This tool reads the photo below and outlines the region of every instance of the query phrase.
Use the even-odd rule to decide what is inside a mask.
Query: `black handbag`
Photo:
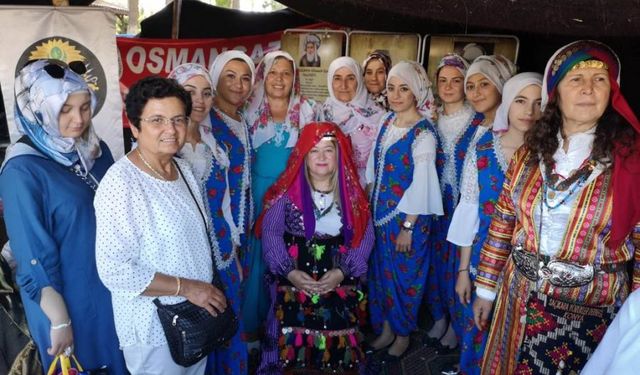
[[[238,319],[230,305],[216,316],[211,315],[207,310],[188,301],[171,305],[162,304],[158,298],[152,300],[157,307],[158,315],[166,337],[172,358],[179,365],[188,367],[196,363],[217,348],[225,344],[236,334],[239,324]],[[221,291],[224,290],[215,265],[215,257],[212,257],[214,278],[212,284]],[[176,164],[178,170],[200,212],[206,228],[208,227],[203,213],[198,203],[180,169]]]

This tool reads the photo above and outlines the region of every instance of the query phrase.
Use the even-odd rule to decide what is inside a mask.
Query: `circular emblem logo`
[[[95,93],[97,101],[96,109],[93,116],[99,113],[105,101],[107,93],[107,85],[105,73],[103,68],[96,56],[86,47],[74,40],[65,37],[57,36],[53,36],[36,41],[24,50],[17,64],[15,74],[16,78],[19,71],[28,61],[38,59],[56,59],[68,63],[74,61],[82,61],[85,65],[87,70],[83,77],[89,86]]]

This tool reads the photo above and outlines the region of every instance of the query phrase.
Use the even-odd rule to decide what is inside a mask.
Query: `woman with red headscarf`
[[[525,137],[525,143],[512,158],[481,255],[476,278],[477,296],[473,306],[475,322],[479,329],[486,329],[494,298],[496,303],[484,357],[482,373],[501,374],[560,373],[580,372],[622,303],[628,297],[630,285],[640,287],[640,215],[640,191],[636,188],[640,180],[640,123],[622,96],[619,88],[620,64],[617,55],[607,46],[598,42],[582,40],[563,47],[549,60],[543,79],[542,104],[545,108],[542,117]],[[629,274],[629,262],[635,258],[633,275]]]
[[[271,306],[259,374],[281,373],[283,369],[304,367],[307,371],[356,371],[362,356],[360,346],[359,317],[365,307],[364,295],[360,290],[359,277],[367,273],[367,262],[374,238],[367,199],[359,183],[357,171],[351,157],[350,141],[334,123],[319,122],[306,125],[301,132],[297,143],[289,158],[286,170],[265,195],[263,212],[256,224],[257,235],[261,234],[265,261],[273,277],[271,288]]]

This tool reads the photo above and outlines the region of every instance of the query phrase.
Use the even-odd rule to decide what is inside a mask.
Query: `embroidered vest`
[[[459,195],[459,185],[461,180],[464,162],[469,146],[475,135],[479,125],[484,119],[484,115],[481,113],[476,113],[472,120],[470,124],[465,131],[458,141],[455,148],[453,157],[455,158],[456,179],[458,186],[457,190]],[[456,201],[458,200],[458,197],[455,197]]]
[[[392,112],[383,122],[374,150],[376,179],[374,187],[373,205],[374,225],[380,226],[385,224],[398,214],[397,206],[405,191],[412,183],[414,165],[412,153],[412,146],[418,135],[425,131],[431,132],[438,141],[437,132],[432,124],[424,118],[420,121],[401,138],[393,144],[382,155],[382,141],[396,115]]]

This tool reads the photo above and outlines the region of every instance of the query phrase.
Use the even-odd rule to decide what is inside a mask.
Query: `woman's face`
[[[333,77],[332,83],[332,87],[335,97],[340,101],[344,103],[348,103],[355,97],[357,88],[357,80],[355,75],[350,69],[345,67],[337,69]]]
[[[244,104],[250,92],[252,79],[250,67],[243,61],[239,60],[230,60],[223,68],[219,78],[216,90],[217,92],[217,100],[221,100],[232,106],[239,108]]]
[[[179,151],[184,144],[186,136],[188,119],[185,115],[185,105],[181,100],[175,97],[150,99],[145,106],[141,114],[140,129],[135,126],[131,127],[132,134],[137,140],[138,146],[145,155],[152,155],[158,158],[171,157]],[[170,118],[172,121],[163,121]]]
[[[187,92],[191,95],[192,105],[192,111],[190,116],[193,123],[198,125],[202,123],[211,110],[213,102],[213,98],[211,86],[207,80],[202,76],[198,75],[191,78],[186,81],[183,86]]]
[[[288,99],[291,93],[293,86],[294,75],[292,62],[284,58],[277,58],[266,76],[265,83],[265,91],[268,98],[284,99]]]
[[[443,66],[438,73],[437,84],[438,95],[444,104],[453,104],[462,102],[464,99],[464,76],[457,68],[450,66]]]
[[[69,95],[66,101],[62,107],[58,118],[59,132],[62,137],[75,138],[81,137],[89,126],[90,125],[92,112],[91,109],[91,95],[87,92],[77,92]]]
[[[311,149],[306,157],[306,166],[310,175],[312,184],[316,181],[326,180],[326,178],[332,176],[336,169],[337,163],[337,152],[335,142],[331,139],[323,139]]]
[[[501,102],[501,95],[493,83],[482,74],[476,73],[471,76],[467,79],[466,90],[466,95],[474,110],[480,113],[486,114],[491,113],[496,111]]]
[[[373,94],[377,94],[384,90],[385,84],[387,77],[386,71],[383,63],[378,59],[373,58],[366,64],[364,79],[365,85],[369,93]]]
[[[563,123],[565,125],[568,121],[580,124],[595,125],[602,116],[608,106],[611,88],[608,72],[604,69],[592,68],[583,68],[569,71],[566,75],[560,82],[557,90],[559,107],[562,113]]]
[[[391,110],[397,113],[401,113],[416,107],[416,99],[409,87],[404,81],[395,76],[391,76],[387,84],[387,97]]]
[[[529,85],[521,90],[514,99],[509,108],[508,118],[509,122],[509,126],[514,128],[522,132],[527,132],[541,116],[541,87],[537,85]]]

